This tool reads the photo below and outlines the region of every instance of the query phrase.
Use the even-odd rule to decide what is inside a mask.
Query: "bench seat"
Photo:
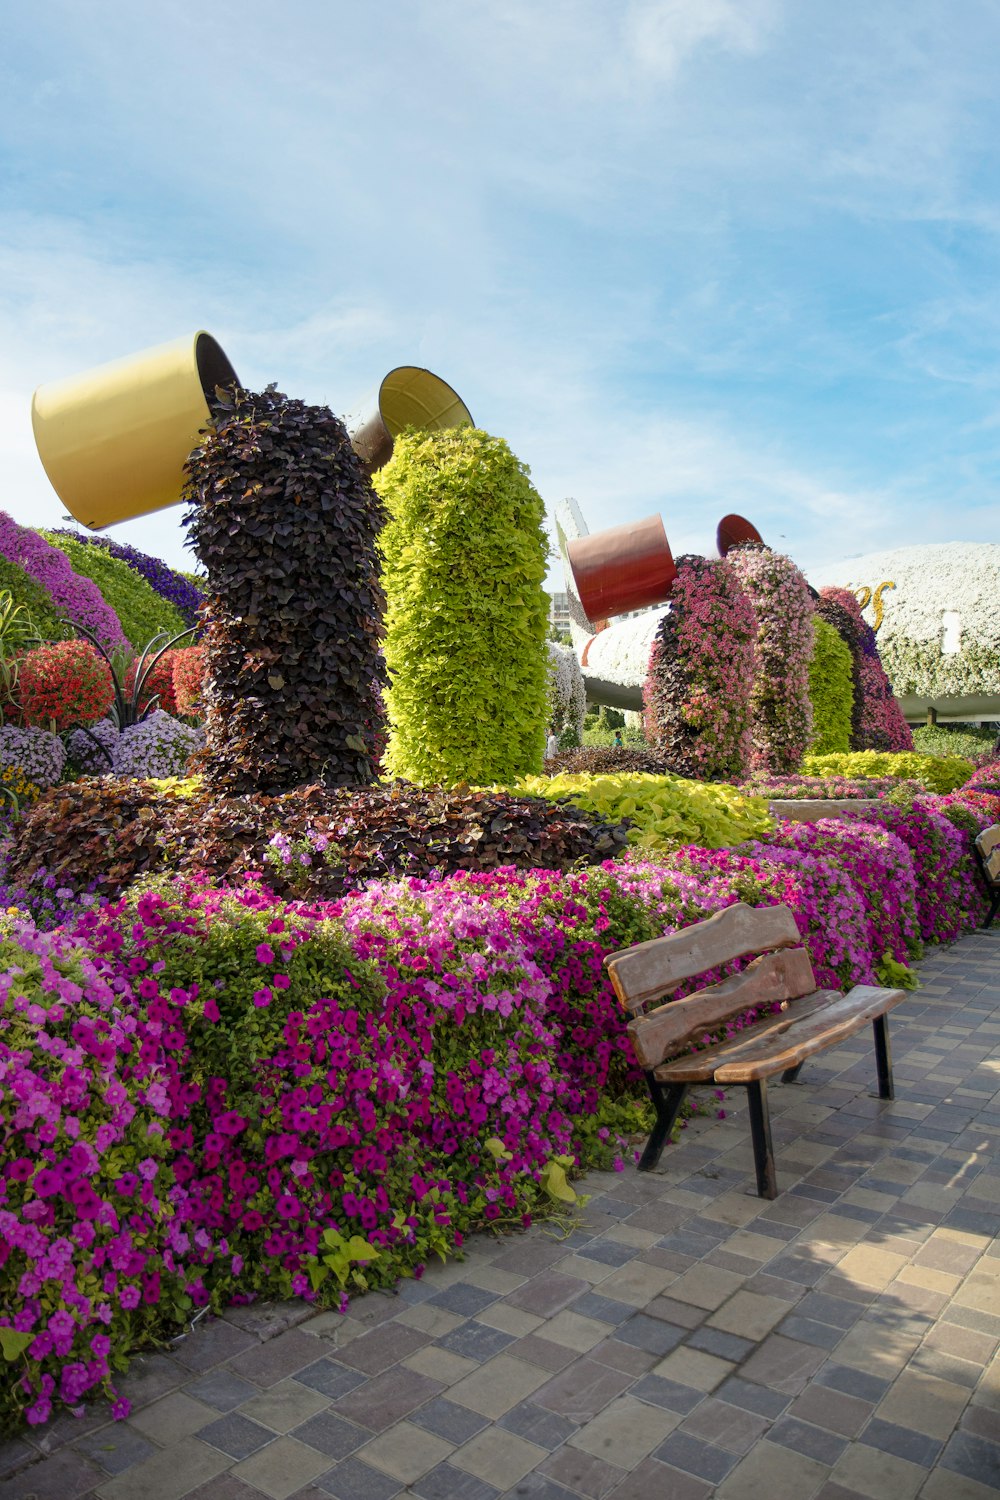
[[[975,852],[978,865],[991,903],[989,911],[983,923],[983,928],[991,926],[1000,905],[1000,824],[995,824],[982,831],[975,840]]]
[[[772,1199],[777,1193],[766,1084],[776,1075],[792,1083],[806,1060],[872,1024],[879,1098],[894,1097],[887,1013],[906,998],[905,992],[860,984],[847,993],[817,988],[810,960],[790,909],[781,905],[753,908],[737,902],[702,922],[607,956],[604,962],[619,1000],[631,1017],[627,1028],[637,1060],[644,1070],[657,1117],[639,1163],[639,1170],[653,1170],[671,1133],[689,1086],[696,1084],[742,1085],[747,1090],[758,1194]],[[742,970],[681,999],[669,998],[687,982],[753,955],[751,962]],[[699,1046],[734,1018],[756,1010],[758,1018],[727,1039]]]
[[[780,1012],[763,1017],[728,1040],[655,1068],[654,1077],[661,1083],[697,1082],[738,1085],[798,1068],[809,1057],[850,1037],[905,998],[905,992],[858,986],[847,994],[822,989],[787,1004]]]

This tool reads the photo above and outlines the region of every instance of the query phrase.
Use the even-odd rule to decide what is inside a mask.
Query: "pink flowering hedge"
[[[677,773],[703,779],[742,779],[749,769],[751,750],[750,696],[756,668],[756,623],[751,603],[733,567],[725,560],[688,555],[678,559],[669,610],[660,623],[652,647],[643,694],[645,738]]]
[[[752,734],[752,766],[756,775],[782,775],[796,771],[812,737],[813,711],[809,688],[809,669],[814,647],[813,604],[806,578],[789,557],[765,547],[752,546],[735,549],[727,556],[751,603],[756,621],[757,666],[750,699]]]
[[[823,986],[873,981],[887,961],[904,967],[924,942],[970,930],[986,910],[970,856],[972,833],[991,819],[987,807],[956,795],[868,809],[848,821],[781,826],[765,841],[731,850],[682,849],[662,860],[612,863],[580,873],[512,870],[378,883],[332,902],[284,903],[255,881],[230,891],[180,879],[162,881],[43,933],[28,921],[6,919],[0,1046],[0,1351],[11,1373],[0,1406],[5,1424],[36,1423],[100,1390],[114,1398],[116,1377],[136,1348],[179,1331],[195,1308],[255,1297],[297,1294],[336,1307],[352,1292],[418,1274],[432,1255],[453,1253],[471,1231],[520,1224],[558,1204],[566,1169],[615,1162],[644,1113],[641,1084],[601,962],[606,952],[695,921],[736,900],[790,905]],[[970,797],[996,798],[986,781]]]

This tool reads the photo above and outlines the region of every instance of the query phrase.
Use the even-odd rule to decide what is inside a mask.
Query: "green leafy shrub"
[[[971,760],[978,759],[988,755],[997,738],[998,731],[996,727],[981,728],[969,725],[951,727],[938,725],[924,725],[913,730],[914,749],[921,754],[941,756],[958,756]]]
[[[375,541],[384,513],[341,422],[327,409],[293,401],[271,387],[260,395],[241,390],[218,400],[213,428],[189,458],[185,498],[194,505],[185,520],[208,579],[205,712],[207,777],[218,791],[277,792],[305,784],[349,785],[372,781],[385,671],[379,647],[384,599],[377,575]]]
[[[627,837],[630,847],[652,855],[686,844],[697,844],[706,848],[721,848],[763,835],[775,825],[763,800],[744,796],[726,783],[708,784],[673,776],[636,773],[594,775],[565,773],[550,777],[528,777],[518,783],[518,790],[568,803],[616,822],[628,819],[632,826]]]
[[[71,632],[69,628],[61,623],[61,617],[47,592],[17,564],[0,555],[0,589],[9,593],[15,604],[23,607],[28,613],[37,636],[43,640],[57,640],[66,638]]]
[[[819,755],[850,752],[855,673],[851,650],[837,629],[817,614],[813,619],[814,645],[809,667],[809,692],[813,708],[813,730],[812,753]]]
[[[918,782],[929,790],[941,794],[951,792],[966,782],[974,769],[970,761],[958,756],[923,755],[912,751],[895,753],[891,752],[865,751],[846,754],[806,755],[801,768],[806,775],[858,778],[880,778],[888,776]]]
[[[160,783],[108,777],[65,784],[37,803],[16,827],[7,878],[26,883],[44,867],[63,885],[79,890],[93,883],[99,891],[112,896],[147,874],[195,871],[218,880],[236,879],[248,870],[267,870],[267,883],[278,892],[332,897],[386,875],[438,876],[458,870],[483,871],[506,865],[566,870],[579,862],[593,864],[614,857],[626,847],[626,831],[617,818],[503,790],[419,788],[403,783],[352,789],[327,789],[316,785],[277,796],[217,796],[197,781]],[[292,853],[319,839],[336,847],[337,859],[322,857],[294,870],[281,856],[285,845]]]
[[[523,466],[503,440],[476,429],[466,428],[429,435],[410,433],[397,438],[393,458],[376,478],[391,517],[380,539],[387,604],[385,654],[391,680],[386,698],[390,733],[385,762],[392,773],[420,783],[508,781],[541,768],[548,709],[547,597],[542,589],[548,548],[543,531],[544,507]]]
[[[97,585],[105,601],[117,614],[124,633],[133,648],[140,652],[159,632],[171,637],[187,629],[188,623],[177,608],[159,595],[141,575],[105,548],[87,544],[61,532],[44,531],[40,534],[52,545],[64,553],[75,573],[90,579]]]

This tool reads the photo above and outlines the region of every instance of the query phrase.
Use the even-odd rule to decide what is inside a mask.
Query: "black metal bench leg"
[[[776,1177],[770,1123],[766,1079],[747,1083],[751,1131],[754,1154],[758,1196],[773,1200],[777,1195]]]
[[[688,1089],[688,1084],[677,1084],[665,1089],[650,1073],[646,1074],[651,1098],[656,1112],[656,1119],[638,1165],[638,1171],[650,1171],[654,1169],[670,1136]]]
[[[784,1071],[781,1076],[781,1082],[784,1084],[790,1084],[796,1081],[804,1065],[804,1061],[791,1068]]]
[[[884,1014],[873,1019],[873,1025],[879,1097],[883,1099],[894,1099],[894,1091],[891,1049],[887,1015]]]

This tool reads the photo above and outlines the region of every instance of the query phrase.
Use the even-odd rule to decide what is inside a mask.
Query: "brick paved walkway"
[[[892,1015],[898,1099],[887,1105],[869,1096],[875,1070],[867,1034],[807,1065],[800,1085],[774,1087],[772,1109],[781,1196],[771,1205],[747,1194],[753,1168],[744,1113],[692,1126],[653,1176],[594,1174],[583,1185],[593,1196],[580,1228],[561,1242],[541,1227],[516,1237],[475,1243],[466,1261],[431,1270],[421,1282],[359,1300],[345,1319],[291,1304],[238,1311],[189,1335],[174,1351],[138,1360],[126,1384],[135,1409],[124,1425],[97,1411],[0,1448],[1,1500],[386,1500],[406,1494],[426,1500],[710,1500],[854,1500],[994,1500],[1000,1487],[1000,1158],[1000,928],[936,954],[921,966],[922,988]]]

